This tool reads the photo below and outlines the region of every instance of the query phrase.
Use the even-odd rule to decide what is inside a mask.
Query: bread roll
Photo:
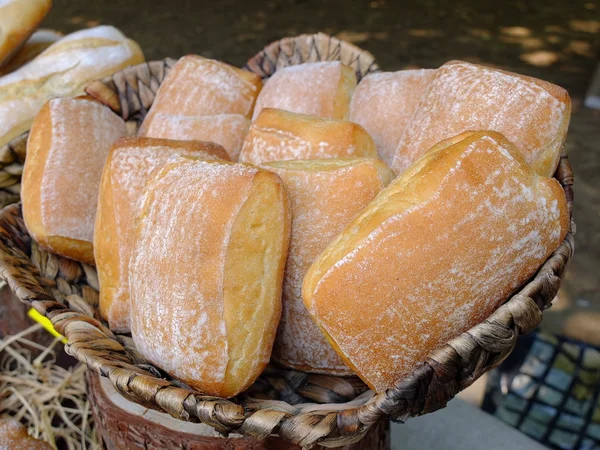
[[[436,70],[426,69],[420,70],[403,70],[395,72],[383,72],[370,74],[361,80],[353,94],[350,111],[350,120],[359,124],[368,132],[375,142],[380,156],[387,164],[391,165],[399,141],[403,132],[413,115]]]
[[[418,108],[401,138],[395,154],[392,169],[399,174],[430,150],[434,144],[464,131],[488,129],[503,133],[522,153],[526,161],[542,176],[552,176],[556,170],[569,123],[571,104],[568,93],[560,87],[544,81],[512,73],[459,61],[454,61],[445,64],[438,69]]]
[[[144,136],[155,115],[160,113],[190,116],[208,116],[224,114],[240,114],[250,119],[257,96],[262,87],[262,81],[259,76],[251,72],[231,66],[221,62],[194,55],[189,55],[180,59],[173,67],[160,86],[152,106],[139,131],[139,136]]]
[[[276,109],[265,108],[251,126],[242,147],[239,161],[260,164],[271,161],[305,159],[317,159],[336,158],[354,156],[377,157],[377,150],[371,138],[361,126],[351,122],[298,114]]]
[[[239,114],[223,114],[211,116],[187,116],[172,114],[164,114],[160,113],[155,115],[151,123],[146,130],[145,136],[150,137],[168,139],[208,141],[216,143],[224,147],[232,161],[238,160],[242,144],[247,133],[250,122],[247,118]]]
[[[353,375],[351,371],[324,338],[303,304],[301,292],[304,275],[312,263],[336,235],[340,233],[353,217],[369,203],[393,178],[393,174],[382,161],[372,158],[348,158],[342,159],[284,161],[268,163],[263,167],[276,173],[283,181],[292,206],[292,231],[283,287],[283,310],[275,345],[273,357],[282,364],[298,370],[336,375]]]
[[[383,190],[346,228],[326,249],[308,271],[303,284],[303,299],[308,310],[343,358],[371,388],[379,392],[393,386],[426,358],[429,352],[485,319],[513,292],[529,279],[563,240],[570,225],[564,191],[556,180],[539,176],[524,160],[517,149],[500,132],[467,132],[441,143]]]
[[[177,378],[207,394],[229,398],[246,389],[258,376],[268,363],[281,311],[281,290],[290,232],[290,214],[287,196],[280,179],[273,173],[251,166],[221,162],[189,160],[169,164],[150,183],[141,203],[135,242],[130,264],[130,291],[132,335],[138,349],[147,359]]]
[[[38,27],[41,22],[50,10],[52,4],[52,0],[0,0],[0,67],[7,63],[29,37]]]
[[[120,138],[111,150],[104,167],[100,184],[94,234],[94,253],[100,286],[99,310],[102,316],[108,323],[111,329],[121,333],[130,331],[129,318],[129,259],[132,251],[134,235],[134,219],[138,202],[150,173],[178,155],[190,155],[204,159],[230,159],[222,147],[212,143],[193,141],[180,141],[144,138]]]
[[[121,32],[111,26],[101,26],[72,33],[49,47],[36,58],[16,71],[0,78],[0,147],[29,129],[34,118],[41,108],[49,99],[59,97],[70,97],[82,94],[85,86],[90,82],[110,75],[128,66],[144,62],[144,57],[138,45],[124,36]]]
[[[61,39],[64,35],[58,31],[47,29],[40,29],[31,35],[31,36],[22,47],[9,62],[0,68],[0,76],[13,72],[36,57],[51,45]]]
[[[254,112],[253,119],[257,118],[263,108],[274,108],[304,114],[337,119],[348,119],[351,96],[357,84],[356,76],[353,70],[337,61],[330,62],[308,63],[284,68],[276,71],[266,83],[257,100]]]
[[[99,185],[104,164],[111,147],[118,138],[126,134],[126,126],[123,120],[108,108],[87,96],[71,99],[53,99],[44,106],[33,123],[27,145],[27,155],[23,171],[21,196],[23,204],[23,216],[29,233],[42,246],[55,253],[90,264],[94,263],[92,243]]]
[[[54,448],[51,445],[28,435],[27,428],[18,421],[13,419],[6,418],[4,419],[0,419],[0,449],[5,450],[51,450]]]

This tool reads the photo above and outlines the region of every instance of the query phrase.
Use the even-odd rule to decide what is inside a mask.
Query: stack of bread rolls
[[[136,136],[128,136],[122,119],[89,97],[49,101],[34,120],[29,140],[22,192],[25,223],[35,240],[50,251],[97,266],[100,283],[100,313],[114,331],[131,334],[141,355],[174,377],[207,394],[231,398],[255,381],[270,359],[297,370],[343,376],[357,374],[376,392],[394,386],[434,349],[485,319],[534,273],[563,240],[570,226],[565,194],[553,176],[569,124],[570,100],[564,89],[539,80],[463,62],[450,62],[438,69],[372,74],[357,82],[353,70],[338,62],[311,63],[280,69],[265,83],[255,74],[198,55],[180,58],[162,84]]]

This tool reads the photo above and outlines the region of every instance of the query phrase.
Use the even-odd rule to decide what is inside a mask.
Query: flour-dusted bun
[[[257,100],[254,112],[253,119],[257,118],[263,108],[274,108],[304,114],[337,119],[348,119],[351,97],[357,83],[356,76],[352,69],[338,61],[328,61],[330,62],[309,63],[283,68],[276,71],[266,83]]]
[[[379,392],[391,387],[408,374],[436,347],[450,340],[486,318],[513,292],[529,279],[563,240],[569,227],[569,216],[564,192],[557,180],[540,176],[526,163],[517,149],[500,132],[468,132],[442,143],[397,178],[366,207],[327,248],[309,270],[304,280],[303,296],[306,307],[347,364],[354,369],[369,386]]]
[[[53,99],[44,106],[33,123],[27,146],[27,155],[23,172],[21,197],[23,204],[23,216],[29,233],[42,246],[55,253],[90,264],[94,263],[93,250],[93,234],[100,180],[105,161],[114,142],[126,134],[126,123],[108,108],[88,96],[71,99]]]
[[[281,311],[281,293],[284,268],[288,249],[291,220],[288,201],[282,182],[275,174],[253,166],[221,162],[183,159],[168,165],[151,180],[142,200],[137,222],[136,237],[130,264],[131,331],[135,344],[143,356],[175,377],[207,394],[230,397],[246,389],[260,374],[269,360]]]
[[[403,70],[395,72],[382,72],[370,74],[361,80],[353,94],[350,111],[350,120],[359,124],[368,132],[375,142],[380,156],[390,166],[403,131],[410,121],[420,101],[435,73],[433,69],[422,69],[420,70]]]
[[[250,123],[249,119],[240,114],[223,114],[208,116],[186,116],[174,114],[167,114],[157,113],[145,132],[145,136],[150,137],[166,139],[207,141],[216,143],[224,147],[232,161],[238,161],[240,151]]]
[[[7,418],[3,419],[0,419],[0,449],[5,450],[52,450],[53,447],[49,444],[43,441],[34,438],[29,435],[26,427],[16,420]]]
[[[373,141],[366,131],[359,125],[348,121],[323,118],[269,108],[265,108],[251,125],[245,140],[239,157],[240,161],[255,164],[260,164],[272,161],[306,159],[319,159],[349,157],[353,156],[372,157],[377,157],[377,150]]]
[[[8,63],[34,31],[36,30],[41,22],[48,13],[52,5],[52,0],[0,0],[0,67]]]
[[[566,137],[570,117],[571,103],[568,93],[563,88],[541,80],[495,69],[459,61],[454,61],[445,64],[438,69],[428,89],[400,140],[395,155],[392,168],[398,175],[426,153],[438,142],[469,130],[493,130],[504,134],[522,153],[526,161],[541,175],[552,176],[557,168],[563,143]]]
[[[283,181],[292,206],[292,231],[283,287],[283,311],[274,350],[274,359],[287,366],[298,370],[336,375],[349,375],[353,374],[325,339],[303,304],[301,292],[304,275],[313,262],[332,240],[351,220],[362,209],[393,179],[393,175],[384,162],[374,158],[348,158],[340,159],[282,161],[265,164],[264,168],[276,173]]]
[[[0,68],[0,76],[10,73],[32,60],[50,46],[62,38],[65,35],[55,30],[47,29],[41,29],[33,33],[21,48],[9,62]]]
[[[150,110],[139,131],[139,136],[144,136],[151,124],[155,115],[160,113],[190,116],[208,116],[224,114],[239,114],[250,119],[258,95],[262,87],[262,81],[259,76],[251,72],[214,60],[194,55],[189,55],[180,59],[173,67],[162,83]]]
[[[49,47],[30,62],[19,69],[0,78],[0,147],[29,129],[33,120],[44,104],[52,98],[71,97],[83,94],[85,86],[92,81],[108,76],[128,66],[138,64],[145,60],[138,45],[112,26],[100,26],[93,28],[79,31],[68,35]]]
[[[186,155],[202,159],[230,159],[222,147],[214,143],[191,141],[181,141],[145,138],[121,138],[113,146],[105,164],[100,185],[94,235],[94,253],[100,286],[99,310],[111,329],[118,332],[129,332],[129,261],[133,246],[134,232],[134,219],[137,212],[137,205],[145,187],[149,175],[175,157]]]

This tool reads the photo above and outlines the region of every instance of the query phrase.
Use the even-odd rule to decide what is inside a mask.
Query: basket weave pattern
[[[0,211],[0,273],[18,297],[49,318],[59,332],[68,338],[67,351],[111,381],[126,398],[148,407],[166,412],[182,420],[207,423],[223,433],[234,432],[263,438],[273,433],[307,448],[317,443],[330,447],[358,441],[374,423],[385,417],[401,420],[440,409],[461,390],[469,386],[486,371],[497,365],[512,351],[518,335],[533,330],[542,319],[542,311],[549,306],[556,294],[568,260],[572,257],[574,245],[571,231],[533,278],[485,321],[432,352],[412,373],[386,392],[372,394],[358,379],[310,375],[270,365],[250,389],[233,400],[205,396],[169,378],[159,370],[146,363],[136,350],[130,338],[113,334],[97,317],[98,283],[95,268],[54,255],[39,248],[31,239],[24,225],[20,205],[11,205]],[[102,81],[94,83],[85,91],[110,107],[127,120],[140,121],[151,104],[157,89],[174,60],[166,60],[133,67]],[[571,213],[573,176],[568,160],[564,155],[555,176],[564,188]],[[247,67],[252,70],[274,49],[274,43],[250,61]],[[355,68],[364,74],[376,67],[374,61],[368,62],[367,54]],[[288,63],[277,63],[274,67],[301,63],[298,50],[287,54]],[[311,58],[334,59],[328,54],[316,55],[313,50]],[[342,50],[338,59],[348,56]],[[277,58],[285,58],[280,51]]]

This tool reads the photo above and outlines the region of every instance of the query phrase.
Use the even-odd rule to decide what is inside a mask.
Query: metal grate
[[[541,332],[522,336],[515,351],[489,378],[483,409],[492,414],[550,448],[569,450],[600,450],[600,349],[580,342]]]

